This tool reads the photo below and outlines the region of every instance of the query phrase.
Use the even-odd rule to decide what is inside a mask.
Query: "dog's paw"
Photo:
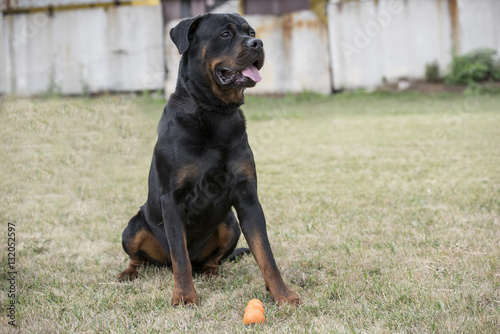
[[[216,278],[220,277],[220,275],[218,272],[218,266],[212,266],[208,267],[203,268],[202,273],[203,277],[207,279]]]
[[[118,281],[123,282],[128,281],[132,281],[138,278],[138,272],[136,269],[132,269],[128,268],[120,273],[117,277]]]
[[[302,300],[300,296],[290,289],[288,289],[280,293],[276,293],[271,295],[272,298],[274,302],[278,303],[278,305],[291,304],[295,306],[300,306],[298,305],[302,304]]]
[[[189,293],[185,294],[175,293],[174,291],[174,295],[172,300],[172,304],[175,308],[176,307],[180,305],[193,306],[200,306],[200,303],[197,295],[196,292]]]

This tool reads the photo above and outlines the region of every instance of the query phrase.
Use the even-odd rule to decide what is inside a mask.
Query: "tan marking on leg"
[[[266,287],[269,291],[273,300],[279,304],[289,303],[293,305],[297,305],[301,303],[301,298],[293,291],[286,286],[278,268],[273,265],[268,261],[268,257],[262,246],[262,239],[256,239],[249,242],[249,246],[262,272]]]
[[[141,230],[137,235],[138,235],[137,239],[141,238],[138,248],[138,250],[142,251],[148,255],[151,258],[156,261],[161,263],[165,263],[169,260],[169,256],[160,244],[157,238],[150,232],[145,230]]]
[[[174,307],[180,304],[189,305],[200,305],[198,297],[195,290],[194,283],[192,279],[192,270],[191,265],[187,256],[187,249],[186,251],[186,257],[184,261],[185,266],[178,266],[177,262],[173,259],[172,263],[172,267],[174,275],[174,289],[173,293],[172,302],[171,302]]]
[[[239,175],[244,175],[249,179],[254,179],[255,177],[255,167],[253,162],[249,160],[246,160],[238,165],[236,168],[236,174]]]
[[[137,269],[145,262],[138,256],[138,252],[141,251],[145,253],[154,260],[160,263],[167,263],[169,258],[157,239],[151,232],[144,230],[140,230],[133,238],[127,247],[130,258],[129,267],[118,275],[119,281],[133,280],[138,277],[138,273]]]

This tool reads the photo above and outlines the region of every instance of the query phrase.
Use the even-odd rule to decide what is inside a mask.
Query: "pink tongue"
[[[259,72],[259,71],[254,65],[250,65],[250,66],[242,71],[242,74],[247,77],[248,77],[254,81],[255,82],[259,82],[263,79],[262,78]]]

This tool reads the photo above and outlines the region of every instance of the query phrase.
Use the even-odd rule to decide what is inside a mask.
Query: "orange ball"
[[[245,309],[245,313],[249,310],[254,309],[258,310],[264,314],[264,306],[263,308],[262,304],[254,303],[250,304],[248,304],[248,305]]]
[[[263,305],[261,301],[258,299],[253,299],[249,301],[247,305],[256,304],[258,304],[262,306]]]
[[[261,324],[265,322],[265,317],[263,311],[262,313],[259,309],[249,308],[245,313],[243,318],[243,322],[245,325],[256,324]]]

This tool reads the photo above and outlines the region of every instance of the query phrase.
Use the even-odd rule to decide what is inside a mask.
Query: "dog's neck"
[[[244,104],[244,89],[237,90],[231,90],[218,87],[211,87],[206,84],[204,80],[195,80],[199,73],[188,73],[182,68],[188,68],[187,63],[183,64],[183,62],[187,62],[187,57],[183,56],[179,70],[177,84],[175,93],[179,95],[188,95],[199,108],[211,112],[215,112],[225,114],[230,114],[238,112],[240,106]],[[214,93],[215,90],[218,94]]]
[[[244,127],[246,122],[240,107],[241,104],[228,105],[222,101],[216,105],[213,99],[199,102],[199,96],[193,94],[186,88],[181,80],[178,80],[176,91],[171,97],[169,103],[174,103],[180,107],[175,110],[181,110],[201,120],[206,124],[212,123],[213,127],[217,124],[223,122],[229,122],[235,124],[242,123]],[[211,103],[213,104],[207,107],[207,103]]]
[[[199,103],[195,99],[179,81],[175,92],[171,97],[168,103],[171,107],[164,109],[173,112],[178,121],[188,132],[201,134],[205,141],[210,140],[210,146],[222,147],[228,149],[232,149],[240,144],[246,137],[246,120],[241,110],[237,106],[230,108],[222,109],[206,108],[203,103]],[[167,122],[160,122],[158,133],[162,133],[167,131]]]

